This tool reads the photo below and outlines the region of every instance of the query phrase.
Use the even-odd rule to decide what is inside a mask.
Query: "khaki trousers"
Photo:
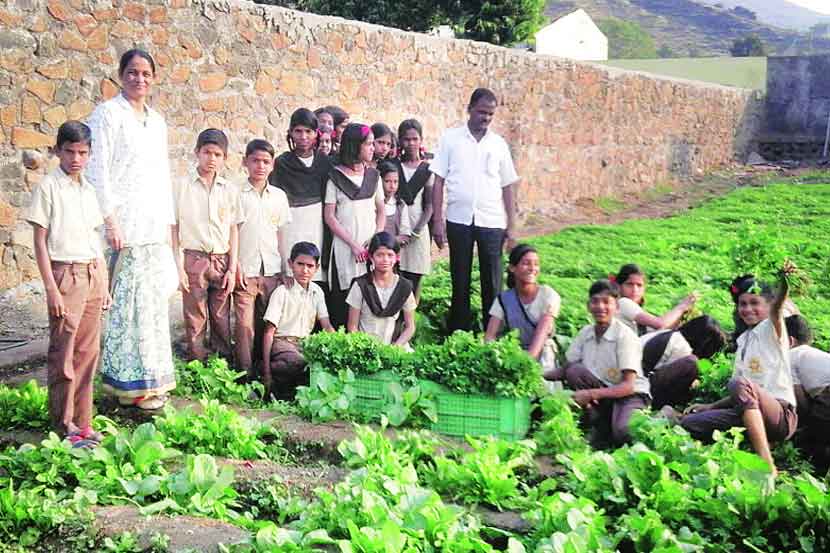
[[[187,275],[190,291],[182,293],[183,311],[188,359],[206,360],[211,350],[229,359],[231,351],[231,333],[230,316],[231,294],[222,287],[222,281],[228,269],[229,254],[212,254],[191,250],[184,250],[184,268]],[[210,351],[206,347],[206,340],[208,319],[210,323]]]
[[[48,411],[51,424],[59,432],[65,435],[69,426],[75,424],[80,430],[90,426],[92,415],[93,393],[93,381],[100,354],[102,307],[108,288],[108,282],[105,263],[102,259],[87,263],[52,263],[52,273],[64,303],[66,314],[61,318],[49,316],[50,337],[47,358]]]
[[[235,323],[235,349],[237,366],[238,370],[245,370],[251,377],[255,376],[253,359],[261,357],[261,347],[264,324],[263,318],[271,295],[281,281],[279,276],[258,276],[245,278],[245,289],[239,287],[233,292]]]

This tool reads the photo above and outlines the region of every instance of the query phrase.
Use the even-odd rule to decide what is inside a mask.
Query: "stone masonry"
[[[0,7],[0,291],[38,276],[31,250],[31,229],[19,218],[30,192],[51,161],[44,163],[58,126],[68,118],[86,118],[97,103],[118,93],[117,61],[121,53],[137,44],[152,52],[158,64],[158,79],[152,103],[166,118],[170,129],[171,158],[178,175],[191,163],[195,134],[209,125],[227,130],[232,141],[227,173],[236,176],[245,142],[263,136],[284,150],[288,117],[295,107],[339,104],[352,114],[352,121],[397,123],[408,116],[424,122],[427,145],[434,148],[441,130],[463,121],[465,104],[473,88],[487,86],[495,90],[502,102],[495,125],[511,145],[522,182],[519,192],[520,216],[548,217],[556,208],[580,198],[634,193],[677,175],[702,173],[742,155],[754,128],[759,104],[750,91],[660,78],[460,40],[443,39],[234,0],[6,0]]]

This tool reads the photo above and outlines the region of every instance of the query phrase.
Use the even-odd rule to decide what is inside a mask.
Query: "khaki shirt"
[[[653,369],[657,370],[668,364],[693,354],[693,349],[683,335],[679,332],[675,332],[671,330],[661,330],[650,332],[640,337],[641,346],[644,348],[649,341],[657,336],[672,331],[663,353]]]
[[[264,276],[272,276],[282,271],[282,262],[278,246],[278,229],[291,221],[291,214],[286,194],[282,190],[266,184],[261,195],[247,180],[241,185],[240,200],[240,218],[243,222],[239,230],[239,260],[243,276],[247,277]]]
[[[632,371],[636,374],[636,378],[634,387],[635,393],[646,394],[650,393],[649,381],[644,378],[642,371],[642,350],[639,339],[635,332],[623,324],[620,320],[615,318],[598,341],[593,324],[585,326],[574,339],[566,355],[568,362],[580,362],[605,384],[610,387],[622,383],[624,371]]]
[[[48,254],[52,261],[67,262],[86,262],[103,257],[102,236],[96,229],[104,225],[95,190],[82,176],[80,183],[72,180],[59,166],[42,179],[33,191],[31,204],[24,217],[27,221],[48,230],[47,243]]]
[[[224,254],[230,250],[230,227],[243,222],[239,213],[239,188],[217,175],[213,185],[209,190],[194,167],[186,177],[179,179],[174,186],[174,203],[176,218],[179,228],[180,248],[187,250],[192,250],[215,254]]]
[[[319,319],[325,319],[329,317],[322,289],[316,284],[311,282],[306,290],[296,283],[289,288],[281,284],[272,294],[263,319],[277,328],[276,337],[293,337],[302,338],[310,335],[315,323]]]

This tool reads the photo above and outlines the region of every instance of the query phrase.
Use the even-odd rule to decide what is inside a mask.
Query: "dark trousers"
[[[692,397],[691,386],[698,376],[698,358],[693,355],[688,355],[665,365],[654,371],[649,377],[651,387],[652,407],[655,411],[666,405],[678,405],[688,402]]]
[[[629,423],[631,416],[635,410],[642,410],[648,407],[647,397],[640,394],[633,395],[615,399],[601,399],[598,406],[590,408],[595,410],[589,417],[596,425],[601,435],[610,437],[614,444],[619,445],[626,443],[630,439],[629,432]],[[572,364],[565,367],[565,378],[570,388],[574,390],[581,390],[605,388],[605,384],[583,365],[579,364]]]
[[[449,247],[452,288],[452,297],[448,321],[448,328],[450,332],[457,330],[472,330],[477,325],[472,319],[470,296],[470,289],[473,253],[473,244],[478,248],[483,324],[485,329],[489,318],[488,313],[496,296],[501,290],[503,268],[502,259],[502,249],[505,236],[505,229],[480,227],[473,225],[464,225],[447,221],[446,230]]]
[[[797,428],[797,415],[795,407],[777,399],[757,384],[744,377],[739,377],[731,380],[727,386],[733,402],[733,407],[717,409],[690,414],[683,417],[680,424],[695,438],[705,441],[711,440],[714,430],[725,431],[732,427],[743,426],[742,413],[748,409],[760,409],[769,442],[781,442],[790,438]]]

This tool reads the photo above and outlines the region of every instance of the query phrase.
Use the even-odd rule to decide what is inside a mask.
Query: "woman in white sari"
[[[168,240],[171,225],[175,224],[167,143],[167,126],[161,115],[146,104],[155,75],[155,65],[151,55],[135,48],[125,53],[120,59],[119,74],[123,86],[121,94],[99,105],[89,119],[93,138],[90,164],[85,175],[96,189],[105,222],[105,235],[112,254],[110,262],[113,305],[104,327],[101,357],[101,372],[105,390],[117,396],[121,405],[134,405],[143,409],[157,409],[164,405],[167,392],[176,386],[171,347],[168,302],[177,285],[175,266]]]

